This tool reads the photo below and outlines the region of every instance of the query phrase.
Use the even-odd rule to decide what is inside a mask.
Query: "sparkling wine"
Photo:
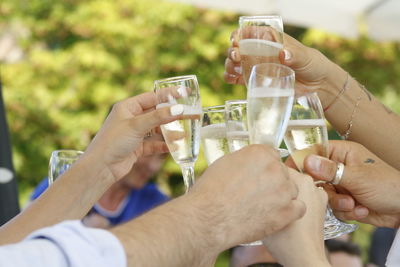
[[[239,41],[239,50],[241,57],[241,61],[244,81],[247,83],[250,76],[252,67],[257,64],[264,63],[280,63],[279,58],[279,53],[282,49],[283,45],[279,43],[266,40],[258,39],[243,39]]]
[[[206,160],[208,165],[212,164],[216,160],[224,155],[229,153],[228,145],[226,135],[226,127],[224,123],[219,123],[217,124],[212,124],[201,128],[201,136],[203,148]]]
[[[290,120],[288,123],[287,130],[284,139],[286,145],[295,163],[299,170],[303,171],[303,163],[305,158],[310,154],[314,154],[322,156],[327,157],[328,153],[328,138],[326,125],[324,119],[308,119],[306,120]]]
[[[248,97],[248,106],[247,110],[249,133],[250,143],[255,144],[268,144],[276,148],[278,148],[283,138],[292,107],[294,94],[294,90],[290,89],[266,88],[252,88],[250,95]]]
[[[199,151],[200,135],[200,120],[202,111],[200,106],[196,107],[184,105],[183,120],[177,120],[167,124],[161,125],[161,129],[163,136],[173,158],[178,164],[193,163],[197,160],[198,155]],[[171,104],[159,104],[157,107],[158,108]]]

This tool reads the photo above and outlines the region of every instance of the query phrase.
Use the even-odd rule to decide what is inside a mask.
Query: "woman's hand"
[[[295,39],[284,33],[284,48],[279,55],[281,63],[290,67],[296,72],[296,92],[301,93],[316,90],[324,90],[328,81],[327,79],[331,72],[333,63],[326,58],[322,53],[315,49],[305,46]],[[228,50],[228,54],[225,63],[225,69],[224,78],[227,83],[236,84],[244,84],[241,67],[241,56],[239,51],[238,38],[238,31],[236,30],[231,35],[231,46]],[[346,78],[343,74],[343,83]],[[336,77],[337,79],[341,77]]]
[[[157,102],[156,95],[152,92],[148,92],[122,101],[115,104],[111,112],[103,125],[89,146],[86,151],[85,156],[90,156],[97,157],[100,162],[110,171],[116,180],[120,179],[128,173],[139,156],[167,152],[169,151],[164,141],[152,141],[148,141],[144,138],[146,134],[159,125],[171,122],[180,118],[183,111],[183,105],[177,105],[165,107],[155,110]]]

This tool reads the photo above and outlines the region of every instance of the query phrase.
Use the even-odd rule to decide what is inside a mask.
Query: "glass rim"
[[[197,81],[197,76],[193,74],[189,74],[191,75],[186,75],[171,77],[155,80],[154,83],[155,84],[170,82],[174,82],[190,80],[193,79]]]
[[[243,99],[239,100],[227,100],[225,101],[225,105],[230,104],[228,105],[243,104],[247,104],[248,101],[246,99]]]
[[[213,106],[203,107],[202,109],[203,113],[212,112],[220,112],[225,111],[225,105],[215,105],[217,106]]]
[[[60,158],[74,158],[71,156],[65,155],[67,154],[70,153],[75,153],[74,157],[75,155],[80,156],[84,154],[84,152],[79,150],[67,149],[63,149],[59,150],[56,150],[51,153],[51,156],[56,156]],[[66,153],[66,154],[62,154],[61,153]],[[58,155],[60,154],[61,154],[62,155]]]
[[[282,16],[278,15],[255,15],[253,16],[249,15],[251,16],[245,15],[247,16],[241,16],[239,17],[239,21],[248,20],[252,20],[269,19],[278,19],[282,20]]]
[[[251,73],[251,75],[254,71],[256,75],[261,76],[269,77],[269,75],[261,74],[257,73],[257,71],[258,67],[269,66],[273,66],[278,67],[282,69],[284,69],[289,73],[286,75],[282,75],[275,78],[284,78],[292,76],[295,78],[295,74],[294,70],[289,67],[282,64],[276,63],[259,63],[261,64],[257,64],[252,67]]]

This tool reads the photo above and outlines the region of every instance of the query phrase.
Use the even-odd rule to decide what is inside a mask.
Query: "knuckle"
[[[282,222],[280,217],[279,219],[277,218],[281,216],[274,216],[274,217],[270,219],[266,226],[266,235],[277,232],[278,231],[282,228]]]
[[[121,101],[117,101],[119,102],[114,103],[112,107],[112,111],[118,111],[122,108],[123,102]]]

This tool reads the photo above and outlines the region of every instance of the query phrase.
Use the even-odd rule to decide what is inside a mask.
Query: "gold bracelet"
[[[347,72],[347,77],[345,82],[341,90],[336,96],[332,102],[326,107],[323,110],[325,113],[336,101],[348,88],[350,76]]]

